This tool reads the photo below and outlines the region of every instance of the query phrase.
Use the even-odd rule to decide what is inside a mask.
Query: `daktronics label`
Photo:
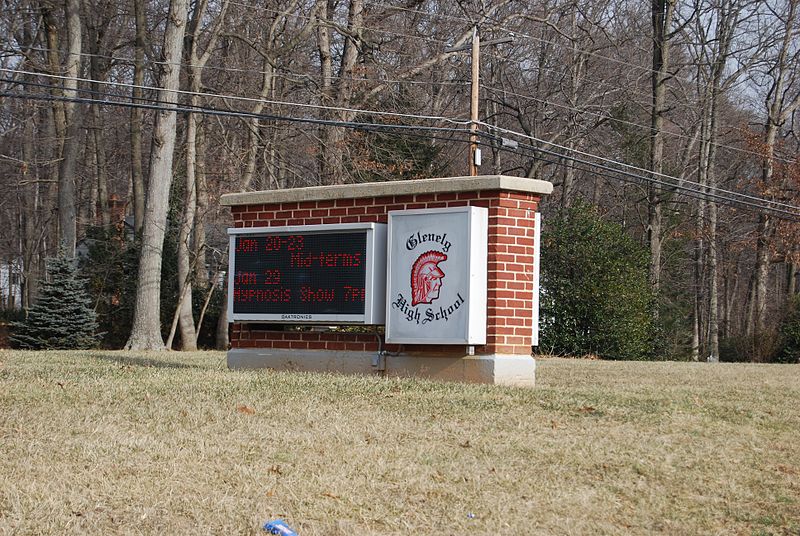
[[[234,245],[235,249],[232,285],[233,314],[275,314],[279,320],[312,320],[314,315],[362,315],[365,310],[365,280],[367,273],[367,231],[299,234],[298,233],[261,236],[240,235],[235,237]]]

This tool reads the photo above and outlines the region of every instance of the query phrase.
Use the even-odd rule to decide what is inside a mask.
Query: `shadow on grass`
[[[166,361],[150,358],[109,354],[92,353],[91,358],[111,363],[116,363],[123,366],[150,367],[154,368],[177,369],[199,369],[208,368],[199,365]]]

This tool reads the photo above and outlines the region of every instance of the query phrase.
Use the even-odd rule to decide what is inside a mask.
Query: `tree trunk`
[[[740,285],[739,268],[738,270],[739,261],[737,259],[731,271],[726,275],[725,282],[725,301],[723,319],[724,326],[723,333],[725,338],[731,338],[734,333],[734,324],[735,322],[737,334],[744,331],[740,329],[742,322],[741,314],[738,318],[734,318],[733,312],[735,302],[737,304]]]
[[[181,348],[185,351],[193,351],[197,349],[192,302],[192,281],[190,275],[192,269],[190,256],[192,232],[194,226],[196,207],[196,186],[195,182],[196,148],[196,138],[197,122],[195,114],[189,113],[187,117],[186,140],[186,170],[185,193],[182,222],[178,235],[177,256],[177,271],[179,287],[178,294],[180,298],[178,316],[181,338]],[[199,104],[199,98],[193,95],[190,100],[192,109]]]
[[[364,0],[350,0],[347,26],[348,32],[345,38],[337,80],[331,88],[335,94],[332,95],[335,106],[339,108],[345,108],[350,106],[354,89],[353,77],[362,41]],[[346,150],[345,143],[346,133],[344,127],[325,126],[322,133],[322,161],[321,178],[324,184],[342,184],[346,182],[344,160],[343,155]],[[325,78],[331,75],[325,71],[330,67],[330,53],[329,43],[326,51],[323,51],[323,39],[320,35],[320,52],[323,80],[323,88],[325,88]],[[336,110],[331,113],[331,118],[340,121],[351,121],[355,115],[352,111]]]
[[[105,136],[106,130],[101,114],[101,104],[92,104],[89,108],[91,120],[91,159],[94,169],[94,179],[89,203],[90,215],[88,219],[89,225],[101,225],[108,230],[111,225],[111,213],[109,205],[109,178],[107,148],[110,144]],[[105,87],[101,82],[106,81],[111,65],[111,53],[104,45],[104,39],[111,23],[112,15],[108,13],[110,5],[107,1],[96,2],[92,0],[83,0],[86,17],[87,50],[89,59],[90,86],[92,91],[91,100],[102,101]]]
[[[227,350],[229,345],[229,336],[228,332],[229,328],[228,315],[228,306],[227,291],[229,290],[227,286],[227,278],[226,276],[223,286],[224,297],[216,329],[216,348],[219,350]]]
[[[197,210],[198,133],[201,127],[200,116],[190,112],[187,116],[186,139],[186,174],[183,216],[178,238],[177,257],[178,266],[179,306],[178,317],[181,336],[181,348],[185,351],[193,351],[197,349],[197,339],[193,311],[192,275],[193,267],[191,260],[192,244],[198,245],[196,240],[192,240],[194,234]],[[210,30],[211,34],[205,50],[202,54],[198,53],[202,22],[207,15],[208,1],[200,0],[194,7],[187,31],[189,47],[186,55],[189,64],[188,73],[191,109],[199,108],[201,103],[199,94],[202,88],[202,72],[215,46],[221,25],[229,3],[224,2],[220,14]]]
[[[137,237],[141,237],[145,208],[145,185],[142,160],[143,154],[142,130],[143,116],[142,109],[133,107],[130,113],[130,136],[132,160],[131,171],[131,176],[133,196],[134,218],[134,232]],[[143,96],[142,88],[144,81],[145,67],[144,62],[146,30],[146,25],[144,0],[133,0],[135,16],[136,34],[134,46],[134,72],[132,92],[132,100],[136,103],[140,103]]]
[[[36,227],[39,216],[40,184],[34,172],[35,167],[31,165],[35,157],[33,120],[25,121],[24,134],[22,142],[23,161],[21,194],[19,199],[19,203],[22,219],[24,241],[21,245],[22,261],[22,280],[24,284],[20,305],[26,313],[35,300],[40,274],[38,269],[39,265],[39,245],[40,241],[37,235],[43,230]],[[12,286],[9,284],[9,296],[12,296]]]
[[[569,105],[573,107],[581,106],[579,99],[579,92],[581,88],[585,61],[584,51],[579,50],[577,41],[578,25],[577,8],[570,13],[571,38],[570,57],[570,72]],[[561,203],[562,207],[567,208],[572,205],[574,185],[576,176],[574,161],[570,160],[565,163],[564,178]],[[569,154],[573,154],[578,145],[579,124],[580,114],[572,113],[569,121],[567,146]]]
[[[259,150],[263,146],[260,131],[261,120],[257,117],[252,117],[248,122],[248,134],[247,157],[246,167],[242,180],[242,185],[241,190],[246,191],[250,189],[255,175],[256,166]],[[259,115],[263,112],[264,106],[264,100],[269,98],[272,94],[273,84],[273,68],[269,60],[265,58],[262,64],[263,72],[261,86],[260,99],[254,104],[253,115]]]
[[[46,52],[49,70],[53,74],[57,74],[61,72],[61,68],[58,55],[60,48],[58,33],[59,24],[47,3],[43,1],[41,9],[45,24],[47,48]],[[57,159],[60,159],[62,148],[66,134],[66,128],[67,122],[65,114],[65,102],[56,99],[52,104],[53,122],[58,140],[59,147],[57,151]],[[53,88],[51,91],[55,97],[63,96],[63,91],[56,88],[56,84],[52,84]]]
[[[769,243],[774,232],[775,224],[771,217],[762,213],[759,217],[756,245],[756,259],[753,276],[750,287],[750,306],[748,310],[748,319],[747,324],[748,332],[752,334],[762,334],[766,327],[768,278],[771,258]]]
[[[652,89],[651,125],[650,134],[650,169],[654,175],[663,173],[663,154],[664,148],[663,131],[664,117],[666,110],[666,86],[670,61],[670,37],[669,32],[675,12],[675,0],[652,0],[652,18],[653,40],[652,67],[651,81]],[[655,185],[651,185],[648,194],[648,226],[647,230],[650,253],[650,279],[653,290],[659,292],[661,279],[661,264],[663,231],[662,214],[662,194]]]
[[[79,115],[74,113],[68,128],[59,173],[58,202],[59,226],[60,231],[59,240],[59,245],[66,257],[74,257],[77,238],[77,216],[75,172],[78,157],[81,128]]]
[[[718,362],[720,357],[719,350],[719,302],[717,236],[718,207],[715,203],[711,203],[709,207],[709,249],[708,254],[709,288],[708,331],[708,344],[709,360],[713,362]]]
[[[196,133],[197,152],[196,157],[196,195],[197,203],[194,234],[195,282],[198,288],[208,288],[209,280],[206,250],[206,237],[205,226],[207,221],[209,208],[209,197],[206,173],[206,139],[202,125]]]
[[[172,174],[172,167],[176,137],[176,113],[174,109],[176,103],[184,36],[187,20],[188,0],[171,0],[164,40],[162,74],[158,101],[163,108],[156,112],[144,222],[133,326],[126,348],[130,350],[164,350],[164,344],[161,333],[160,313],[161,268],[163,244],[167,222],[167,215]]]
[[[52,217],[43,218],[43,230],[39,270],[39,274],[44,274],[46,270],[45,259],[57,255],[58,251],[58,215],[52,210],[57,207],[59,166],[50,163],[47,167],[46,186],[42,188],[41,204],[52,212]],[[61,156],[61,147],[64,137],[59,135],[57,112],[56,107],[48,107],[42,110],[42,114],[45,116],[41,122],[44,126],[43,130],[47,139],[53,140],[47,153],[52,162],[58,162]],[[52,92],[57,94],[57,89]]]
[[[326,21],[333,15],[334,5],[333,0],[317,0],[320,19],[317,30],[317,40],[320,68],[320,100],[322,105],[330,105],[333,101],[332,91],[333,87],[333,70],[330,31]],[[323,125],[319,129],[320,146],[319,151],[319,176],[322,184],[328,184],[330,169],[334,164],[330,159],[330,152],[326,143],[326,132],[330,127]]]
[[[699,361],[701,356],[703,343],[702,338],[702,323],[703,301],[704,277],[704,240],[705,228],[704,230],[706,202],[699,199],[698,204],[695,225],[697,236],[695,240],[693,273],[694,277],[693,291],[694,291],[693,307],[691,355],[693,361]]]
[[[47,131],[47,137],[53,140],[50,153],[50,161],[56,163],[61,161],[66,131],[65,103],[60,100],[54,100],[51,107],[46,111],[47,118],[45,122]],[[42,2],[41,7],[46,36],[46,55],[48,68],[51,73],[56,74],[61,72],[61,68],[59,56],[60,45],[58,32],[59,22],[56,18],[51,6],[46,2]],[[59,246],[59,237],[61,233],[59,226],[60,218],[56,217],[50,219],[48,231],[44,248],[45,257],[56,254]],[[48,168],[49,180],[46,199],[46,204],[50,207],[58,207],[59,165],[51,164]],[[57,99],[63,96],[63,91],[56,83],[52,83],[50,93]],[[43,259],[40,268],[44,268]],[[39,273],[45,273],[41,269]]]
[[[799,1],[790,0],[787,5],[788,11],[783,22],[784,32],[777,58],[773,67],[773,82],[765,104],[767,116],[764,132],[764,152],[761,165],[762,182],[765,188],[773,188],[775,146],[781,125],[800,107],[800,93],[786,105],[785,101],[792,62],[789,58],[792,48],[796,43],[796,32],[795,23]],[[771,260],[769,246],[776,228],[775,223],[770,216],[762,213],[759,218],[756,252],[756,262],[753,279],[751,283],[751,322],[749,327],[756,333],[765,331],[767,316],[767,289],[769,270]]]
[[[96,205],[100,218],[100,222],[105,229],[109,229],[111,225],[111,215],[109,205],[108,180],[108,172],[105,148],[105,137],[103,134],[103,124],[100,114],[100,107],[96,105],[91,106],[93,130],[93,137],[96,168],[97,190],[97,201]],[[92,86],[99,89],[99,85],[93,83]]]
[[[76,113],[77,104],[73,102],[65,102],[65,110],[66,134],[59,173],[58,204],[60,238],[60,246],[67,257],[74,257],[77,237],[77,216],[75,192],[75,169],[80,148],[81,134],[81,114]],[[82,40],[82,33],[79,0],[66,0],[66,21],[68,41],[68,49],[64,83],[64,97],[70,99],[77,98],[78,77],[80,73]]]

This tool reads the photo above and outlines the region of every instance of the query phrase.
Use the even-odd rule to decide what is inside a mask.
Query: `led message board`
[[[229,229],[230,241],[228,303],[231,321],[258,321],[296,323],[337,323],[382,324],[385,317],[386,224],[359,223],[354,224]]]

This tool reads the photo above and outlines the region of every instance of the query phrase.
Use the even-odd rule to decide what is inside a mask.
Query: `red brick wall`
[[[265,227],[366,222],[387,222],[387,211],[464,206],[481,206],[489,209],[487,345],[475,348],[477,354],[530,354],[532,337],[534,217],[540,198],[532,194],[496,190],[490,191],[405,195],[364,198],[233,206],[232,211],[235,227]],[[231,343],[233,348],[274,348],[378,351],[378,340],[372,334],[264,331],[256,325],[238,324],[232,326]],[[404,345],[403,350],[411,352],[419,350],[464,353],[464,347]],[[387,348],[393,352],[399,348]]]

